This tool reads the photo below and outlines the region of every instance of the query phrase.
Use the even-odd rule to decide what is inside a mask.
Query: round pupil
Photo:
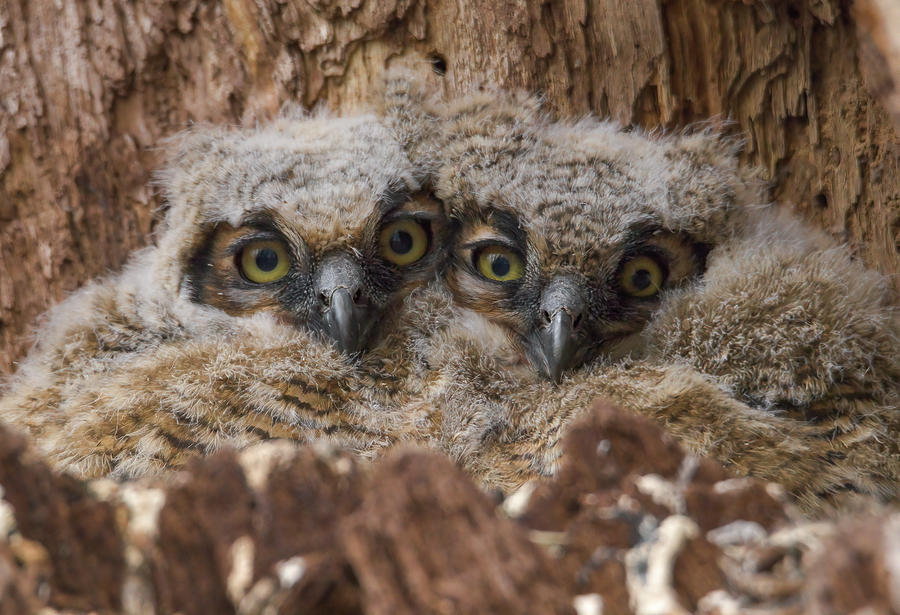
[[[494,275],[498,277],[504,277],[510,272],[511,266],[509,261],[505,256],[499,255],[491,255],[491,269]]]
[[[278,266],[279,260],[278,254],[270,248],[264,248],[259,250],[258,250],[255,256],[255,265],[262,271],[267,272],[271,272]]]
[[[391,235],[389,244],[391,249],[397,254],[402,255],[407,253],[413,248],[413,238],[409,232],[402,230],[397,230]]]
[[[645,269],[642,269],[635,272],[632,276],[631,281],[634,287],[639,290],[646,290],[652,283],[652,277],[650,272]]]

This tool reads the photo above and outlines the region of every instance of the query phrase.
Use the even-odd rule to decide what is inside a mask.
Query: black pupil
[[[642,269],[635,272],[632,276],[631,281],[633,286],[638,290],[646,290],[652,283],[652,277],[650,272],[645,269]]]
[[[392,251],[397,254],[402,255],[409,253],[413,246],[413,238],[409,232],[402,230],[397,230],[391,235],[389,244]]]
[[[279,260],[278,254],[272,248],[264,248],[257,251],[255,257],[255,264],[262,272],[271,272],[278,266]]]
[[[504,277],[510,272],[511,266],[510,262],[505,256],[499,255],[491,255],[491,270],[494,275],[498,277]]]

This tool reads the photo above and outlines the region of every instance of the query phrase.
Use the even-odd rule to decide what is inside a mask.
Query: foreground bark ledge
[[[848,613],[868,608],[879,613],[900,613],[891,591],[899,580],[893,562],[900,550],[898,513],[874,510],[836,521],[808,522],[796,518],[776,486],[745,478],[732,478],[715,462],[693,458],[647,421],[600,402],[569,432],[558,478],[528,485],[504,503],[487,496],[443,456],[423,450],[401,451],[367,467],[340,451],[273,443],[203,459],[162,481],[125,484],[100,481],[85,483],[54,473],[30,453],[21,437],[0,431],[0,510],[6,531],[0,545],[0,613],[26,613],[49,607],[68,612],[295,613],[685,613]]]

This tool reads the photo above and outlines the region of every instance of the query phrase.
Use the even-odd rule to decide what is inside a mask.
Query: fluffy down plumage
[[[309,227],[308,212],[330,221],[327,237],[342,237],[368,220],[356,210],[328,203],[366,202],[369,212],[387,187],[432,188],[448,210],[456,228],[445,285],[423,273],[403,286],[375,344],[356,361],[349,362],[328,344],[267,310],[236,316],[196,301],[185,286],[186,268],[210,219],[240,225],[243,206],[223,206],[217,189],[224,178],[238,194],[296,203],[282,190],[261,189],[243,165],[206,165],[204,156],[236,139],[251,151],[270,142],[255,134],[188,137],[165,181],[176,187],[183,169],[200,168],[201,211],[178,209],[180,187],[170,194],[172,208],[155,245],[136,256],[122,274],[90,285],[49,314],[36,347],[0,402],[2,418],[27,426],[58,464],[83,475],[135,476],[178,465],[193,454],[278,436],[302,442],[330,438],[370,458],[403,441],[443,449],[487,486],[511,491],[527,480],[554,472],[559,442],[568,423],[598,395],[656,419],[696,452],[715,456],[738,472],[782,482],[810,510],[858,493],[896,499],[900,456],[897,451],[898,317],[884,278],[853,261],[846,249],[766,204],[758,183],[737,165],[733,144],[708,131],[672,136],[648,135],[593,120],[553,123],[529,97],[494,94],[428,105],[401,79],[390,83],[384,107],[392,119],[307,120],[322,164],[313,163],[318,180],[303,181],[299,193],[318,185],[297,214],[296,228]],[[546,378],[528,333],[540,325],[544,287],[557,277],[584,291],[579,346],[555,384]],[[509,288],[479,280],[471,242],[500,240],[517,250],[523,261],[521,281]],[[669,277],[647,301],[621,294],[621,263],[646,248],[667,261]],[[265,177],[292,177],[278,153],[249,167]],[[337,176],[349,180],[341,193],[331,186]]]
[[[556,442],[567,421],[595,395],[603,395],[661,422],[695,452],[712,455],[735,470],[783,483],[810,509],[863,494],[897,498],[900,458],[897,444],[900,378],[900,320],[888,280],[854,260],[847,249],[764,201],[759,181],[738,166],[734,143],[709,130],[654,136],[592,119],[556,123],[540,113],[535,100],[496,92],[431,107],[431,113],[444,119],[436,144],[434,189],[460,230],[446,278],[456,308],[439,336],[423,332],[423,339],[448,373],[438,406],[444,409],[458,459],[496,469],[511,453],[539,474],[552,472]],[[582,288],[581,321],[571,336],[578,348],[557,386],[545,381],[549,371],[535,350],[535,331],[550,321],[540,311],[547,290],[563,275]],[[478,254],[457,244],[474,236],[512,248],[523,260],[521,279],[500,283],[478,274]],[[634,254],[654,254],[669,267],[669,276],[650,298],[629,299],[618,273]]]
[[[0,397],[0,420],[27,429],[43,452],[60,467],[84,476],[138,476],[183,463],[187,458],[228,445],[242,446],[261,439],[281,437],[303,441],[332,436],[363,450],[379,448],[398,436],[381,425],[390,415],[379,411],[408,370],[404,338],[394,335],[407,293],[434,278],[441,262],[444,226],[440,205],[421,193],[423,170],[408,160],[405,137],[424,129],[403,128],[400,116],[367,115],[343,118],[313,117],[284,118],[254,129],[200,128],[173,138],[171,160],[160,176],[168,210],[152,246],[135,254],[120,273],[89,284],[46,314],[34,347]],[[316,272],[337,255],[361,272],[360,309],[370,311],[378,329],[371,337],[371,351],[360,358],[341,355],[321,334],[322,312],[332,309],[316,281]],[[258,235],[283,247],[278,258],[289,255],[288,273],[275,284],[249,281],[239,269],[243,259],[232,239],[254,241]],[[421,224],[430,243],[414,263],[395,266],[380,255],[382,229],[398,219]]]

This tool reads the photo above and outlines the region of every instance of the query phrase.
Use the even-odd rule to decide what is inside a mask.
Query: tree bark
[[[11,371],[28,346],[28,330],[38,314],[91,277],[119,267],[133,249],[147,243],[160,199],[148,181],[160,159],[159,140],[195,122],[237,123],[269,118],[289,100],[346,111],[359,103],[389,64],[399,61],[417,66],[436,90],[453,96],[485,82],[543,92],[552,110],[565,115],[592,113],[628,124],[673,129],[714,116],[730,118],[746,140],[744,161],[762,167],[773,185],[773,197],[850,245],[868,265],[888,274],[900,274],[900,153],[895,122],[900,121],[900,19],[889,1],[796,0],[788,3],[757,0],[472,0],[14,0],[0,1],[0,374]]]

